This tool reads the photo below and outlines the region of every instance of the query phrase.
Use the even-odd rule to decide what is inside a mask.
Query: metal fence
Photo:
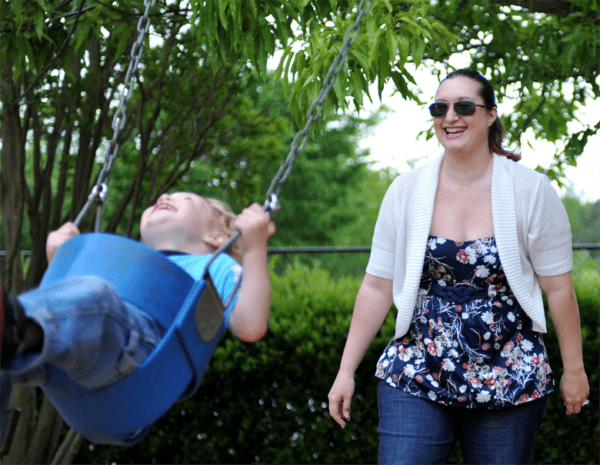
[[[320,247],[314,246],[316,247],[272,247],[268,248],[268,254],[283,254],[306,253],[365,253],[370,252],[371,248],[370,246],[353,246],[341,247],[335,246],[326,246]],[[600,250],[600,244],[574,244],[572,249],[577,250],[585,249],[590,250]]]
[[[368,261],[371,246],[349,246],[345,247],[331,246],[316,247],[268,247],[269,260],[276,260],[274,271],[279,274],[283,273],[287,265],[298,262],[313,266],[317,263],[322,269],[327,269],[333,278],[338,278],[344,276],[349,276],[360,277],[364,274]],[[573,244],[573,250],[588,250],[594,258],[600,258],[600,244]]]
[[[287,266],[295,262],[299,262],[311,266],[319,265],[322,269],[327,269],[333,278],[338,278],[344,276],[351,276],[358,277],[363,275],[367,265],[371,246],[318,246],[308,247],[268,247],[269,260],[275,260],[274,271],[279,274],[284,272]],[[594,258],[600,259],[600,244],[587,243],[573,245],[573,250],[588,250]],[[6,251],[0,251],[0,269],[3,268]],[[22,251],[23,262],[26,262],[31,255],[31,251]]]

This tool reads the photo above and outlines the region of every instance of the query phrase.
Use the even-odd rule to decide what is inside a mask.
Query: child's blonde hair
[[[231,224],[236,217],[236,216],[227,204],[219,200],[212,198],[207,198],[207,200],[217,213],[224,232],[230,237],[236,232],[232,229]],[[235,260],[242,264],[243,260],[243,251],[242,242],[238,239],[231,245],[227,251]]]

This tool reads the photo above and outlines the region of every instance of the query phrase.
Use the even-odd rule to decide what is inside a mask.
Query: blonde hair
[[[223,231],[230,238],[235,232],[231,225],[236,216],[227,204],[217,199],[211,198],[206,199],[216,212]],[[227,252],[238,262],[242,265],[243,259],[243,249],[241,240],[237,239],[228,249]]]

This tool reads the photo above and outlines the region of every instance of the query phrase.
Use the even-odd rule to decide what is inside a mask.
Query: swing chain
[[[280,208],[279,196],[275,193],[271,193],[267,198],[264,203],[263,208],[267,213],[273,213],[277,212]]]
[[[112,138],[106,148],[104,164],[98,176],[97,183],[92,190],[87,202],[74,222],[77,228],[89,210],[93,203],[98,203],[95,232],[100,231],[100,219],[98,217],[102,211],[102,204],[107,200],[107,186],[112,166],[119,152],[120,146],[119,139],[124,129],[126,120],[126,116],[125,112],[132,95],[132,80],[139,67],[143,52],[144,39],[148,32],[151,24],[150,17],[150,11],[155,5],[157,0],[144,0],[145,12],[138,20],[137,27],[138,35],[131,49],[130,59],[123,84],[123,90],[121,94],[118,108],[113,117],[112,126],[113,133]]]
[[[90,200],[98,201],[104,203],[107,199],[108,191],[108,187],[106,183],[102,183],[94,186],[88,198]]]
[[[78,227],[85,216],[90,207],[95,203],[97,207],[97,212],[94,232],[100,232],[102,209],[108,197],[108,186],[106,182],[95,184],[88,198],[86,204],[73,223]]]
[[[88,198],[92,200],[96,203],[97,209],[96,214],[94,231],[99,233],[101,226],[101,222],[103,206],[107,199],[108,195],[108,186],[106,182],[101,184],[97,184],[92,190],[92,192]]]
[[[281,165],[269,187],[263,207],[267,213],[273,213],[280,209],[279,196],[282,187],[291,173],[297,155],[304,147],[308,139],[309,128],[321,115],[326,98],[333,88],[336,80],[344,65],[350,48],[357,39],[363,17],[369,13],[373,5],[374,0],[369,0],[369,4],[365,6],[366,0],[361,0],[358,6],[358,15],[352,26],[346,31],[342,46],[326,75],[323,86],[317,97],[312,103],[307,114],[308,119],[304,128],[296,134],[292,142],[290,151],[286,159]],[[221,253],[226,250],[240,237],[241,233],[237,230],[229,239],[214,252],[205,267],[203,276],[205,280],[210,266]],[[239,280],[230,296],[235,295],[241,281]],[[228,305],[232,299],[228,299]]]
[[[286,159],[281,165],[272,182],[267,193],[267,200],[274,193],[278,196],[282,187],[290,175],[297,155],[303,149],[307,142],[310,128],[313,123],[321,116],[323,109],[323,105],[328,95],[334,87],[337,77],[344,66],[350,48],[357,39],[363,17],[369,13],[373,5],[373,0],[369,0],[369,4],[365,6],[366,0],[361,0],[358,6],[358,14],[354,23],[346,32],[340,51],[334,60],[324,80],[322,89],[315,100],[312,103],[307,113],[307,121],[303,129],[296,134],[291,144],[290,151]]]

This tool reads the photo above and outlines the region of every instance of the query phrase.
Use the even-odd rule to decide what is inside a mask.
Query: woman
[[[435,103],[430,106],[435,132],[444,149],[441,158],[395,179],[384,198],[375,230],[369,264],[355,304],[352,321],[339,371],[329,394],[329,414],[343,427],[349,418],[355,371],[393,302],[398,310],[395,335],[378,362],[379,463],[446,463],[459,437],[464,463],[528,463],[550,392],[554,384],[542,338],[546,325],[541,290],[546,293],[549,309],[558,335],[564,370],[560,385],[568,415],[579,412],[590,392],[583,364],[579,314],[571,277],[572,259],[570,227],[563,205],[546,177],[516,163],[521,157],[502,148],[503,128],[497,113],[494,92],[488,81],[479,72],[461,69],[449,75],[439,86]]]

